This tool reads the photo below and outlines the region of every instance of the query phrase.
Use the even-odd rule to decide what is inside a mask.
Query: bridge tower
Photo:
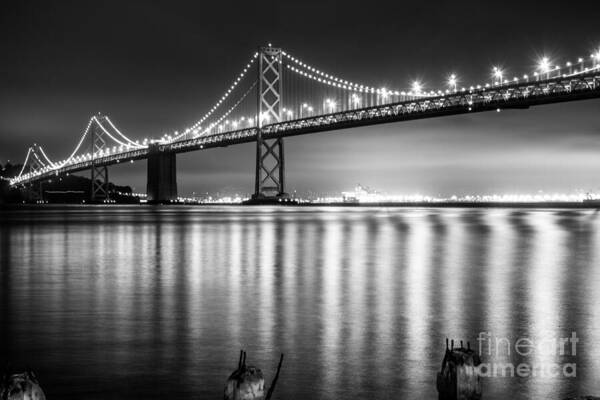
[[[92,124],[91,128],[91,145],[92,149],[91,172],[91,202],[98,202],[110,199],[109,198],[109,190],[108,186],[109,182],[108,175],[108,170],[107,166],[98,165],[97,159],[101,150],[108,148],[105,138],[105,133],[103,129],[96,124]],[[106,117],[97,116],[99,121]]]
[[[262,127],[269,124],[281,122],[282,118],[282,49],[269,46],[258,49],[257,112],[256,118],[257,124],[255,190],[252,200],[255,202],[276,201],[282,197],[286,197],[285,188],[284,147],[282,138],[270,139],[263,137]]]
[[[30,202],[34,202],[43,201],[44,199],[43,181],[41,180],[31,182],[26,186],[25,193],[26,200]],[[44,167],[39,160],[39,156],[35,155],[37,156],[32,157],[28,164],[28,172],[33,175],[39,171]],[[37,144],[33,146],[33,152],[35,153]]]

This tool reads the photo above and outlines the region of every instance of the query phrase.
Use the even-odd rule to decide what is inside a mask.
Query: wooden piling
[[[40,386],[36,376],[31,370],[20,374],[12,374],[6,373],[3,377],[0,383],[0,399],[7,400],[47,400],[44,393]]]
[[[226,383],[224,397],[225,400],[270,400],[279,377],[284,355],[281,354],[277,370],[270,387],[265,397],[264,384],[264,378],[262,372],[259,368],[252,366],[247,366],[246,361],[246,352],[241,349],[237,369],[231,374]]]
[[[276,385],[280,372],[283,361],[284,356],[285,355],[281,354],[279,363],[277,369],[276,374],[267,393],[265,400],[270,400]]]
[[[264,378],[261,370],[253,366],[246,366],[246,352],[241,350],[237,369],[231,374],[226,383],[224,397],[225,400],[264,400]]]
[[[480,365],[481,362],[478,354],[470,348],[470,342],[467,342],[467,348],[464,348],[463,341],[460,341],[460,348],[454,348],[454,340],[451,340],[450,347],[448,345],[448,339],[446,339],[446,349],[442,363],[441,370],[437,375],[437,380],[436,384],[439,395],[439,400],[481,400],[481,387],[480,378],[476,371],[476,367]]]

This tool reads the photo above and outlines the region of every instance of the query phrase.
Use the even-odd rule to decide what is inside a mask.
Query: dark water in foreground
[[[81,208],[0,212],[0,362],[20,366],[30,365],[38,374],[49,399],[168,398],[220,399],[226,377],[235,367],[240,347],[247,349],[250,362],[261,367],[270,382],[280,351],[286,355],[275,398],[282,399],[411,399],[436,398],[435,375],[440,367],[446,336],[470,340],[475,348],[480,330],[507,339],[569,337],[574,330],[580,339],[576,355],[567,357],[539,351],[519,360],[534,363],[576,363],[576,377],[484,378],[484,397],[490,399],[561,398],[575,394],[600,394],[600,217],[597,211],[472,209],[198,208],[89,207]],[[503,356],[493,356],[486,361],[500,361]]]

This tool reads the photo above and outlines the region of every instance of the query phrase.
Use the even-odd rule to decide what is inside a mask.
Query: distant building
[[[381,201],[381,196],[375,191],[367,187],[363,187],[361,184],[357,184],[357,185],[352,192],[342,192],[343,203],[363,203],[376,202]]]

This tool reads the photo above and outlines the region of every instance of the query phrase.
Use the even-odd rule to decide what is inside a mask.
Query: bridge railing
[[[162,148],[177,152],[183,152],[201,149],[208,147],[216,147],[213,145],[217,145],[221,146],[251,141],[255,140],[258,128],[254,127],[247,128],[204,136],[200,136],[196,138],[185,140],[163,145]]]
[[[375,119],[383,123],[389,120],[412,119],[430,117],[432,113],[439,114],[453,114],[486,111],[497,108],[525,108],[531,105],[561,101],[572,100],[578,98],[598,97],[600,93],[600,71],[596,71],[586,74],[529,82],[517,83],[478,89],[461,91],[443,95],[404,101],[371,107],[339,112],[283,122],[263,127],[263,134],[271,136],[289,136],[322,130],[341,129],[348,127],[373,124]]]
[[[45,171],[38,175],[32,176],[23,175],[22,179],[16,180],[11,182],[11,185],[23,185],[42,180],[52,179],[53,177],[76,172],[83,170],[90,169],[92,165],[92,159],[85,159],[87,160],[67,164],[55,169],[52,169]],[[115,153],[108,155],[94,158],[93,162],[98,165],[111,165],[145,158],[147,154],[147,148],[142,148],[119,153]]]

